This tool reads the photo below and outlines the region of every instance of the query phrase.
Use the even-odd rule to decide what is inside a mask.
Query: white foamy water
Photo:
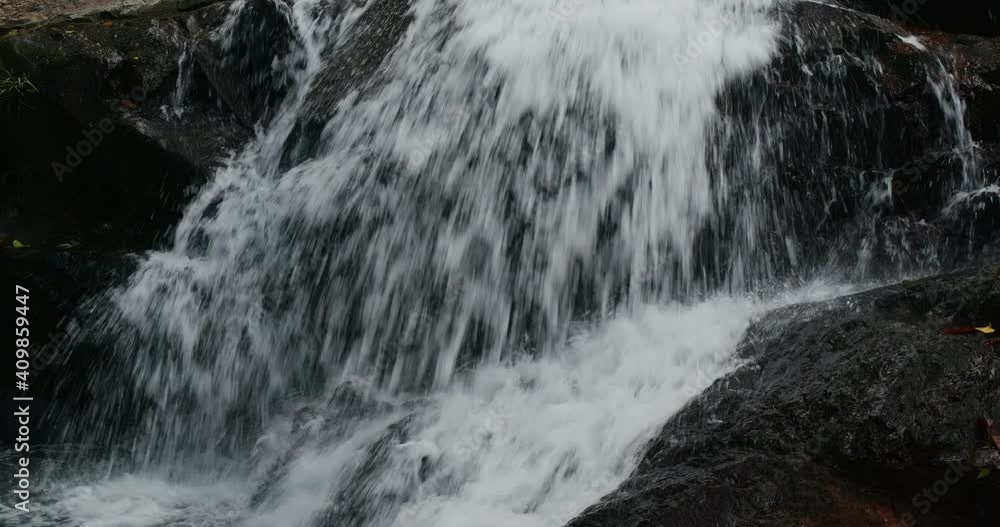
[[[692,305],[648,305],[575,336],[570,343],[549,356],[480,369],[448,389],[417,398],[390,398],[394,404],[379,415],[350,424],[348,431],[332,442],[322,417],[315,417],[295,450],[287,429],[280,426],[263,436],[258,449],[260,463],[257,478],[183,484],[149,476],[115,476],[57,490],[26,525],[51,525],[57,517],[85,527],[194,526],[283,526],[342,525],[342,521],[323,521],[338,498],[353,497],[352,502],[341,502],[342,509],[364,513],[351,525],[415,527],[559,527],[619,484],[633,468],[644,444],[669,416],[718,377],[739,365],[732,352],[752,320],[770,309],[794,303],[826,299],[850,292],[849,288],[818,285],[766,299],[720,296]],[[403,418],[412,422],[410,436],[387,442],[383,464],[368,465],[374,440]],[[265,476],[276,453],[290,452],[280,461],[286,469],[280,477]],[[251,493],[266,482],[271,488],[256,506],[249,505]]]
[[[846,289],[819,288],[790,294],[778,301],[760,302],[745,298],[719,297],[695,306],[648,306],[626,319],[615,320],[591,334],[583,335],[563,352],[544,360],[478,371],[469,383],[437,397],[430,423],[413,439],[435,453],[439,468],[416,487],[415,496],[389,524],[399,526],[518,526],[541,527],[561,526],[616,487],[631,472],[645,442],[683,404],[737,364],[731,353],[753,318],[768,309],[789,302],[823,298]]]
[[[30,513],[17,515],[8,510],[0,511],[0,519],[6,518],[13,522],[8,525],[39,526],[68,525],[83,527],[181,526],[202,527],[232,525],[237,518],[243,497],[239,487],[227,482],[204,485],[172,483],[152,476],[136,476],[128,475],[74,485],[60,485],[49,487],[40,499],[35,494]]]

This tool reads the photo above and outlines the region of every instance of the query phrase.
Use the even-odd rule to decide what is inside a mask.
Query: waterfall
[[[754,318],[774,307],[841,294],[852,288],[803,279],[792,291],[776,279],[835,253],[805,254],[801,224],[828,203],[780,194],[776,168],[797,137],[765,119],[758,75],[778,52],[779,25],[772,0],[417,0],[409,6],[410,26],[372,79],[331,102],[322,85],[329,56],[349,43],[356,25],[377,2],[345,2],[340,10],[323,10],[323,0],[298,0],[288,9],[300,42],[287,59],[294,86],[251,143],[231,156],[186,208],[168,249],[146,255],[128,283],[115,291],[99,330],[117,362],[115,398],[100,423],[135,413],[142,421],[102,480],[62,480],[48,497],[51,512],[32,517],[38,526],[69,517],[83,525],[406,526],[559,527],[615,487],[630,473],[643,446],[669,416],[716,379],[739,365],[731,354]],[[964,149],[962,111],[953,84],[933,78],[932,84]],[[326,102],[332,109],[311,137],[301,131]],[[229,39],[243,3],[235,1],[218,39]],[[752,294],[753,287],[770,279],[768,294]],[[187,88],[178,77],[177,111]]]
[[[617,310],[672,297],[672,288],[692,289],[697,277],[695,241],[718,214],[732,180],[752,183],[755,173],[732,173],[709,163],[710,139],[721,126],[715,98],[726,84],[766,63],[776,43],[765,1],[638,0],[617,4],[588,0],[553,5],[532,0],[443,3],[427,0],[413,4],[414,24],[380,72],[377,85],[346,96],[324,128],[315,155],[286,169],[281,162],[322,64],[322,48],[338,45],[321,32],[337,25],[336,36],[350,35],[351,12],[341,22],[310,18],[309,5],[297,4],[298,24],[307,57],[295,91],[266,131],[219,172],[183,215],[170,250],[149,256],[116,299],[120,314],[107,329],[116,333],[126,376],[153,401],[170,401],[151,417],[151,452],[207,451],[228,436],[232,448],[270,419],[290,392],[313,396],[349,377],[363,378],[392,394],[447,388],[458,371],[497,365],[522,353],[543,357],[563,345],[572,320],[600,321]]]

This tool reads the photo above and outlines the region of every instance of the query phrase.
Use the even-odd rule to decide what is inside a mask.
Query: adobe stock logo
[[[920,20],[915,16],[928,0],[905,0],[903,1],[890,3],[891,11],[890,16],[890,20],[897,25],[904,25],[915,19]]]
[[[584,0],[552,0],[546,14],[551,24],[556,25],[566,22],[578,12]]]
[[[70,173],[82,164],[83,160],[94,152],[97,147],[101,145],[107,135],[112,133],[115,129],[114,124],[109,118],[104,118],[95,125],[91,122],[91,127],[83,131],[83,139],[74,146],[66,146],[66,153],[65,164],[55,160],[52,164],[53,173],[61,184],[64,180],[63,176]]]
[[[83,139],[74,145],[66,145],[66,155],[64,162],[53,161],[51,166],[56,177],[61,184],[64,180],[63,176],[71,173],[82,164],[84,160],[94,152],[115,129],[114,122],[109,118],[104,118],[95,125],[92,121],[82,133]],[[122,98],[117,100],[123,106],[129,108],[135,108],[147,99],[148,91],[147,85],[143,84],[132,89],[129,93],[128,99]]]
[[[718,45],[726,31],[733,27],[735,22],[731,16],[723,16],[703,22],[701,30],[695,34],[688,36],[685,46],[673,53],[674,60],[681,65],[689,65],[703,56],[711,46]]]

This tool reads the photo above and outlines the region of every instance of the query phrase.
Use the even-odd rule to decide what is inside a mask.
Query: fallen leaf
[[[981,479],[985,479],[991,476],[992,470],[989,468],[984,468],[979,471],[979,472],[976,478],[977,480]]]
[[[966,334],[977,333],[990,334],[995,333],[995,330],[990,323],[989,325],[982,327],[965,326],[945,329],[942,333],[946,334]]]
[[[113,22],[109,21],[107,21],[100,24],[100,25],[104,27],[111,27],[113,26]]]
[[[18,240],[14,239],[12,243],[12,247],[15,249],[28,248],[31,246],[29,245],[24,244]]]

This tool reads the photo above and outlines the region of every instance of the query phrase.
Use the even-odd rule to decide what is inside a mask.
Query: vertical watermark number
[[[13,475],[14,484],[13,493],[15,497],[14,508],[25,513],[29,512],[30,497],[29,446],[30,436],[30,404],[33,398],[28,395],[29,386],[30,350],[30,334],[28,313],[29,309],[29,289],[16,284],[15,289],[15,381],[16,394],[13,398],[15,411],[14,416],[18,426],[15,441],[15,452],[20,454],[16,460],[16,470]]]

